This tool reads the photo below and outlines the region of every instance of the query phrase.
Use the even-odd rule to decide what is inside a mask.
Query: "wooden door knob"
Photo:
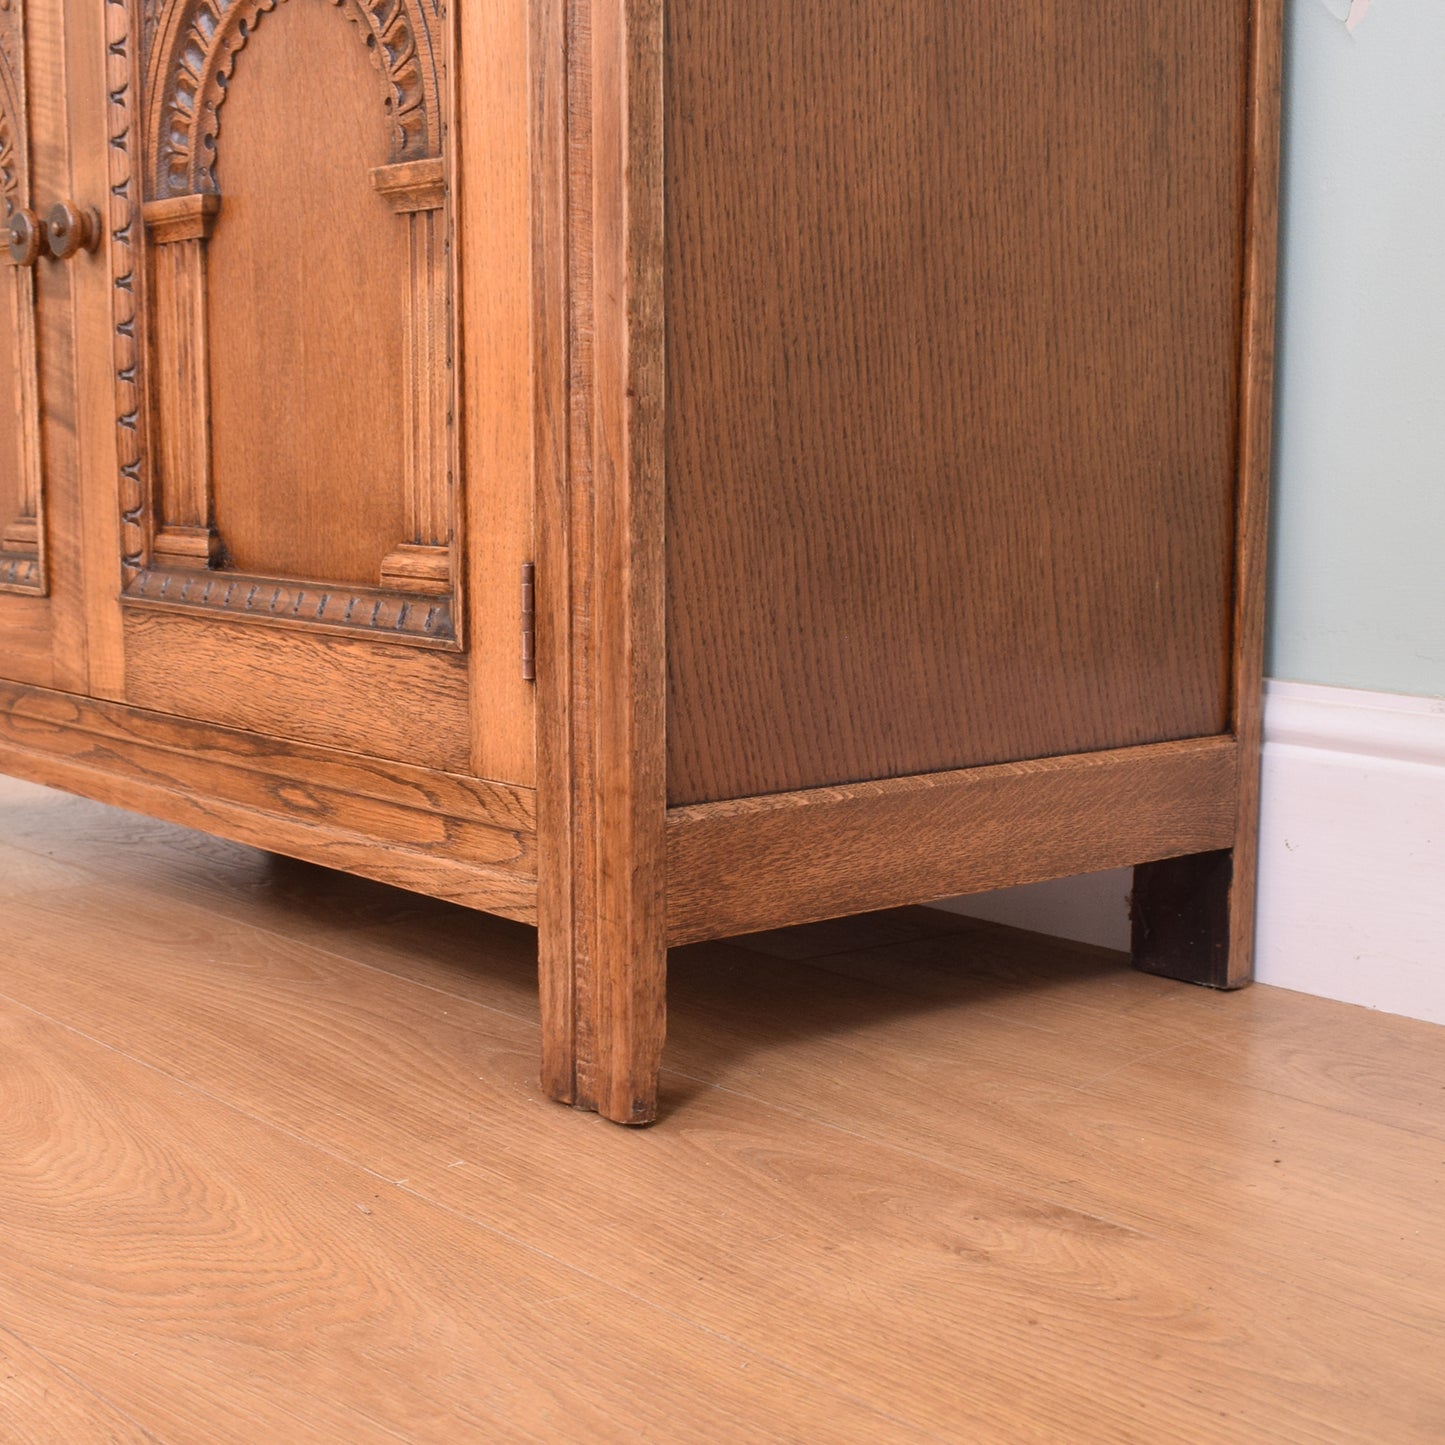
[[[101,232],[101,221],[98,209],[92,206],[80,207],[71,201],[63,200],[55,204],[50,210],[45,223],[51,254],[58,259],[67,259],[80,250],[94,251],[99,244]]]
[[[19,266],[34,266],[45,249],[46,229],[35,213],[27,208],[16,208],[11,215],[7,224],[7,246],[9,255],[13,263]]]

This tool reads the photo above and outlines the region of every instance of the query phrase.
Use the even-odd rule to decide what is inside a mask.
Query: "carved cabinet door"
[[[477,753],[473,651],[517,657],[517,636],[471,636],[465,550],[456,180],[457,35],[444,0],[104,0],[116,467],[119,490],[119,628],[125,700],[144,707],[294,739],[459,771],[493,771]],[[516,558],[505,587],[517,596]]]
[[[68,245],[52,244],[47,213],[68,191],[67,132],[63,84],[66,34],[62,0],[0,0],[0,225],[0,421],[0,679],[77,690],[84,687],[84,646],[80,639],[80,583],[75,547],[65,545],[76,502],[72,309],[74,276]],[[98,217],[84,216],[84,240],[90,246],[99,240]]]

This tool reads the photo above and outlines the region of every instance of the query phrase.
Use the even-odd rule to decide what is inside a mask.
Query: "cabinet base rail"
[[[1227,735],[689,806],[666,812],[663,876],[651,881],[666,924],[617,948],[597,944],[615,935],[592,920],[539,914],[535,793],[530,789],[373,759],[34,687],[0,683],[0,770],[86,797],[541,927],[544,1082],[552,1096],[629,1124],[653,1120],[665,1022],[666,949],[672,946],[1108,868],[1135,866],[1134,955],[1139,968],[1227,989],[1250,980],[1248,928],[1253,906],[1232,866],[1240,781],[1237,743]],[[565,879],[553,879],[552,896],[577,897]]]

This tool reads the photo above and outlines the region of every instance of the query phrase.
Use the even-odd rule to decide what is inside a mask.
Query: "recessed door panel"
[[[371,169],[388,154],[388,112],[378,101],[375,72],[354,25],[339,24],[333,7],[292,1],[278,6],[237,63],[224,104],[224,143],[215,166],[224,206],[207,246],[208,328],[215,522],[230,564],[240,570],[372,585],[379,583],[382,559],[409,536],[404,490],[407,461],[403,425],[407,316],[408,228],[371,181]],[[309,82],[314,68],[328,77],[326,105],[319,105]]]

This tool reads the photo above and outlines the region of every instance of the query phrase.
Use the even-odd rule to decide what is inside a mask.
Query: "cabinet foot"
[[[666,954],[660,944],[631,948],[608,947],[604,930],[581,927],[569,937],[569,930],[543,928],[539,933],[542,1016],[542,1085],[553,1100],[598,1113],[613,1122],[637,1127],[654,1122],[657,1112],[659,1071],[665,1032]]]
[[[1144,864],[1135,867],[1131,905],[1133,963],[1145,972],[1220,989],[1237,989],[1251,982],[1253,974],[1254,881],[1250,870],[1236,867],[1235,851],[1227,849]]]

